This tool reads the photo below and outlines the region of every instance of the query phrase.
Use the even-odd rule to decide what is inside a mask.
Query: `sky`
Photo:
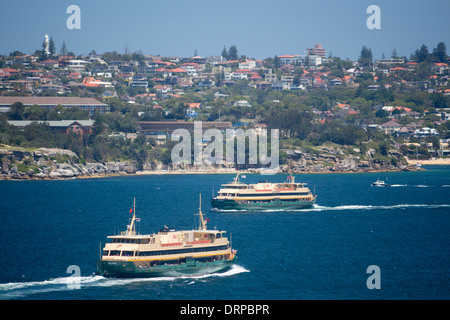
[[[17,50],[30,54],[41,48],[46,33],[53,38],[58,53],[64,40],[68,50],[78,54],[87,54],[94,50],[99,54],[110,51],[124,53],[127,46],[129,52],[140,51],[145,54],[168,56],[192,57],[196,51],[200,56],[220,55],[224,47],[236,45],[239,55],[245,55],[250,58],[263,59],[277,55],[294,54],[304,54],[318,42],[336,57],[355,59],[359,57],[363,45],[372,50],[374,58],[380,58],[384,52],[386,57],[390,57],[394,48],[400,56],[408,56],[423,44],[427,45],[430,51],[440,42],[445,42],[450,54],[450,0],[444,0],[238,0],[106,0],[21,0],[3,1],[0,5],[0,55]],[[77,5],[80,9],[80,29],[69,29],[66,24],[72,13],[65,13],[70,5]],[[366,23],[372,14],[366,12],[369,5],[377,5],[380,9],[380,29],[369,29]]]

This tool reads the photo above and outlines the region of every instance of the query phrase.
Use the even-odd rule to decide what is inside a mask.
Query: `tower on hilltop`
[[[44,41],[44,50],[47,55],[50,55],[50,47],[49,49],[50,43],[49,38],[47,34],[45,34]]]

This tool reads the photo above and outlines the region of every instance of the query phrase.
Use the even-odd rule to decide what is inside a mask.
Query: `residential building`
[[[306,65],[306,55],[300,55],[297,54],[293,55],[282,55],[277,57],[280,59],[280,63],[282,66],[287,65],[299,65],[303,66]]]
[[[190,131],[194,131],[194,122],[187,122],[183,120],[176,120],[170,121],[169,119],[164,121],[139,121],[139,132],[143,134],[162,133],[171,133],[177,129],[185,129]],[[224,122],[216,121],[212,122],[208,121],[202,121],[201,123],[203,132],[204,131],[211,128],[216,128],[220,130],[225,130],[233,127],[231,122]]]
[[[85,67],[85,65],[89,63],[88,61],[80,60],[79,60],[74,59],[69,61],[69,65],[66,67],[71,71],[76,71],[74,72],[84,71]]]
[[[87,77],[85,78],[84,78],[82,83],[87,87],[98,87],[111,88],[114,86],[110,83],[112,82],[107,82],[99,80],[97,80],[93,77]]]
[[[402,126],[398,123],[394,121],[391,120],[381,125],[381,129],[385,131],[386,134],[390,134],[394,132],[399,132]]]
[[[256,88],[259,89],[268,89],[272,88],[272,82],[266,81],[260,81],[256,83]]]
[[[30,106],[35,105],[49,109],[53,109],[59,105],[66,108],[72,107],[76,107],[82,110],[88,111],[91,116],[96,112],[103,114],[110,112],[110,107],[106,104],[92,98],[66,97],[41,97],[19,96],[0,96],[0,107],[10,107],[14,102],[19,102],[26,106]]]
[[[148,81],[144,78],[133,78],[133,79],[129,84],[130,87],[134,87],[147,88],[148,86]]]
[[[45,60],[47,61],[42,61],[41,63],[44,67],[51,68],[58,68],[59,66],[59,62],[54,60]]]
[[[40,85],[38,91],[41,92],[49,93],[54,94],[64,94],[66,90],[64,86],[58,85],[50,84]]]
[[[375,63],[378,68],[389,68],[395,66],[403,65],[405,62],[405,60],[401,58],[397,58],[395,59],[381,59],[376,61]]]
[[[330,86],[337,86],[342,85],[342,79],[338,78],[336,78],[331,80],[330,81]]]
[[[282,76],[281,78],[281,82],[284,83],[288,84],[288,86],[292,85],[295,77],[293,76]]]
[[[284,82],[274,82],[276,83],[272,83],[272,89],[275,90],[280,91],[284,90],[288,90],[290,89],[290,85],[288,83]]]
[[[201,79],[198,83],[197,81],[197,86],[200,88],[209,88],[213,86],[214,84],[214,82],[209,78],[203,78],[205,79]]]
[[[246,100],[238,100],[240,101],[236,101],[234,104],[234,106],[245,107],[251,107],[250,103]]]
[[[244,62],[239,62],[239,69],[254,69],[256,66],[256,61],[251,59],[248,59]]]
[[[321,46],[323,45],[319,44],[315,44],[315,47],[313,48],[308,48],[307,51],[308,55],[317,55],[322,58],[326,58],[326,49]]]
[[[318,66],[318,65],[322,64],[322,57],[321,57],[318,55],[308,55],[306,59],[306,65],[311,66]]]
[[[277,75],[275,74],[265,74],[265,81],[269,82],[274,83],[278,81]]]
[[[34,122],[38,123],[47,124],[53,129],[68,133],[75,133],[81,135],[88,135],[92,134],[92,130],[95,120],[72,120],[50,121],[40,121],[18,120],[12,120],[7,122],[8,123],[23,130],[27,126]]]
[[[312,79],[311,77],[303,76],[303,74],[300,78],[300,84],[304,86],[308,86],[312,85]]]
[[[234,80],[241,80],[246,79],[248,78],[248,74],[246,73],[237,72],[233,72],[231,75],[231,79]],[[225,80],[227,80],[227,78],[225,75]]]
[[[198,64],[205,64],[206,62],[206,58],[198,56],[193,57],[190,59],[194,60],[192,61]]]
[[[440,75],[444,75],[444,74],[448,73],[449,67],[446,63],[434,63],[432,69],[436,74]]]

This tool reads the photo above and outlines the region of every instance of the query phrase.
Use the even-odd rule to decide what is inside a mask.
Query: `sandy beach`
[[[450,158],[438,158],[432,159],[434,158],[427,160],[419,160],[407,159],[408,163],[409,164],[414,165],[418,164],[423,165],[450,165]]]

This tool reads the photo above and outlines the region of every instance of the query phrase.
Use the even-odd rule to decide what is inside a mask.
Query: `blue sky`
[[[450,54],[450,0],[430,0],[426,1],[406,0],[245,0],[173,0],[169,1],[139,0],[69,0],[14,0],[0,3],[0,54],[8,54],[16,49],[30,54],[41,47],[45,33],[52,36],[58,53],[64,40],[69,50],[79,54],[86,54],[94,50],[98,53],[114,50],[123,54],[126,44],[131,52],[140,50],[145,54],[158,54],[169,56],[191,57],[197,49],[199,56],[220,55],[224,46],[236,45],[239,53],[259,59],[286,54],[302,54],[316,43],[320,43],[335,56],[354,59],[358,57],[363,45],[371,48],[375,58],[380,58],[383,52],[388,58],[395,47],[399,55],[409,56],[414,50],[425,43],[431,51],[441,41],[445,42]],[[66,21],[70,15],[66,13],[67,6],[74,4],[81,8],[81,30],[69,30],[66,26]],[[381,30],[369,30],[365,24],[370,15],[365,10],[373,4],[381,8]]]

